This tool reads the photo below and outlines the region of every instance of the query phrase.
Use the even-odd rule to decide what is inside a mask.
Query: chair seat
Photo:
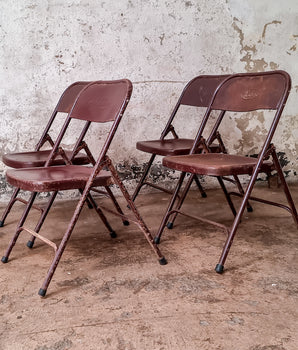
[[[18,188],[29,191],[36,192],[59,191],[73,189],[83,189],[85,186],[94,168],[75,165],[67,165],[65,166],[55,166],[39,168],[13,169],[8,170],[6,174],[7,181],[12,185]],[[92,186],[108,186],[114,183],[113,182],[110,172],[102,170],[97,176]]]
[[[184,172],[194,173],[203,175],[222,176],[248,174],[252,174],[253,169],[257,162],[257,158],[256,158],[218,153],[211,153],[207,154],[198,154],[177,156],[167,157],[163,158],[162,164],[166,167]],[[260,172],[270,172],[272,169],[272,161],[264,161],[261,168]]]
[[[15,168],[22,168],[41,167],[45,164],[51,151],[52,150],[46,150],[42,151],[26,152],[16,153],[12,153],[4,154],[2,160],[4,164],[10,167]],[[89,164],[90,162],[85,154],[79,153],[74,159],[73,163],[79,165],[85,164]],[[65,165],[65,162],[60,155],[52,162],[52,165]],[[66,151],[66,156],[70,159],[72,151]]]
[[[138,150],[149,153],[164,156],[184,155],[189,153],[194,141],[193,139],[187,139],[180,138],[176,139],[153,140],[145,141],[141,141],[137,142],[136,147]],[[219,146],[212,144],[211,149],[212,152],[219,152]]]

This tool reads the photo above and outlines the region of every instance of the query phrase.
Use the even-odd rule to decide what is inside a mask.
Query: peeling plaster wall
[[[134,149],[136,140],[158,137],[175,103],[187,81],[197,75],[280,69],[287,70],[292,77],[293,88],[281,123],[275,138],[289,181],[296,181],[297,166],[298,134],[296,117],[298,113],[298,66],[297,61],[298,19],[298,2],[294,0],[278,1],[260,0],[168,0],[120,0],[116,1],[40,0],[0,0],[0,75],[1,79],[0,98],[1,113],[0,124],[0,153],[31,150],[37,141],[42,129],[63,90],[74,81],[87,80],[129,78],[134,84],[134,92],[121,126],[111,154],[131,190],[149,156]],[[261,140],[261,134],[268,124],[266,115],[261,113],[256,116],[256,121],[250,116],[248,122],[230,117],[223,133],[227,138],[227,147],[231,152],[244,151],[248,153],[256,153]],[[193,135],[196,124],[193,112],[185,110],[177,124],[184,135]],[[7,200],[8,187],[5,182],[5,166],[0,163],[0,201]],[[170,175],[169,185],[174,175],[157,164],[153,173],[155,181],[164,181]],[[106,136],[106,130],[101,131],[95,126],[90,135],[92,150],[97,151],[96,141]],[[72,143],[71,136],[64,143]],[[245,141],[249,141],[247,147],[243,149]]]

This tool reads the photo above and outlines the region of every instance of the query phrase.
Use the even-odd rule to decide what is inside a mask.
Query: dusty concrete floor
[[[39,240],[32,251],[25,246],[28,236],[23,233],[12,253],[9,263],[1,266],[0,313],[1,317],[0,338],[0,349],[64,350],[68,349],[163,350],[187,349],[250,350],[298,350],[298,315],[297,306],[298,286],[297,267],[298,231],[288,213],[282,210],[254,203],[254,212],[245,215],[227,260],[225,273],[219,276],[214,271],[224,240],[224,235],[216,229],[181,217],[174,229],[165,231],[160,247],[168,260],[168,265],[160,266],[144,237],[135,225],[125,226],[117,220],[111,219],[119,238],[111,239],[94,213],[85,208],[51,283],[46,298],[40,298],[37,293],[49,265],[53,252]],[[222,222],[230,222],[231,216],[220,191],[210,190],[207,199],[198,199],[198,193],[193,190],[185,205],[193,211],[200,210],[199,202],[205,204],[205,213],[212,217],[219,215]],[[167,195],[161,194],[141,195],[137,201],[138,207],[149,227],[156,232],[168,199]],[[49,238],[59,241],[75,203],[56,203],[42,230]],[[21,211],[19,206],[1,229],[0,250],[4,252]],[[278,192],[260,187],[256,192],[267,197],[284,198]],[[298,186],[292,187],[293,196],[298,204]],[[32,225],[37,217],[33,216],[29,219]]]

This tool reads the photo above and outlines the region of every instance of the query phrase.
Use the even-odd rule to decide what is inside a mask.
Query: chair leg
[[[245,209],[246,208],[249,196],[252,190],[253,185],[255,181],[251,181],[250,184],[249,188],[247,189],[240,207],[238,212],[235,217],[233,224],[230,230],[229,229],[229,234],[227,238],[220,258],[218,263],[215,268],[215,271],[220,274],[223,273],[224,269],[224,264],[228,255],[230,249],[238,227],[241,221],[241,218]]]
[[[87,197],[95,210],[110,233],[110,235],[112,238],[116,238],[117,236],[117,235],[114,230],[113,230],[106,217],[102,211],[98,206],[96,202],[93,197],[92,197],[90,193],[89,193],[88,197]]]
[[[33,192],[30,197],[24,211],[22,216],[18,224],[15,234],[10,242],[8,247],[4,255],[1,260],[3,263],[7,263],[8,261],[9,256],[14,246],[15,245],[21,231],[20,229],[23,225],[29,213],[33,203],[36,197],[37,193],[35,192]]]
[[[202,186],[199,180],[197,175],[195,174],[194,178],[197,186],[201,194],[202,199],[203,198],[206,198],[207,196],[207,195]]]
[[[235,209],[234,205],[227,190],[225,185],[221,177],[217,177],[219,183],[223,191],[227,201],[234,216],[236,217],[237,213]]]
[[[93,209],[93,207],[88,198],[87,197],[86,203],[89,209]],[[79,189],[80,194],[82,195],[83,191],[82,189]]]
[[[77,205],[73,215],[71,219],[67,229],[64,235],[56,252],[53,260],[49,269],[46,277],[38,293],[39,295],[44,297],[46,295],[47,289],[50,283],[59,262],[67,244],[68,240],[69,240],[74,228],[77,221],[88,196],[89,196],[90,186],[92,185],[88,185],[83,192],[83,193]]]
[[[245,209],[247,205],[248,200],[250,196],[257,178],[258,172],[258,168],[256,167],[251,177],[245,192],[239,209],[237,215],[236,213],[235,218],[224,246],[219,262],[216,266],[215,271],[218,273],[223,273],[224,269],[224,264],[229,252],[231,246],[238,227],[241,221],[242,216]],[[228,200],[229,196],[227,196]]]
[[[175,208],[176,210],[180,210],[183,204],[187,194],[194,179],[196,179],[196,174],[191,174],[189,179],[186,184],[183,190],[183,192],[180,198],[176,208]],[[175,221],[178,215],[178,212],[175,212],[172,217],[166,225],[168,229],[172,229]]]
[[[3,227],[5,222],[6,218],[15,202],[15,200],[20,190],[20,188],[16,188],[13,193],[9,202],[6,207],[4,212],[0,221],[0,227]]]
[[[235,183],[236,181],[236,184],[238,188],[239,193],[243,195],[244,195],[244,190],[239,179],[237,175],[235,175],[233,176]],[[253,212],[253,209],[248,200],[247,205],[247,211],[249,212]]]
[[[296,208],[292,197],[287,183],[285,179],[284,174],[281,168],[278,158],[276,154],[275,149],[273,149],[271,153],[272,155],[273,161],[279,177],[281,181],[282,186],[290,208],[291,208],[291,212],[293,219],[297,226],[298,226],[298,217]]]
[[[170,212],[172,211],[174,205],[177,198],[182,185],[184,179],[186,174],[185,172],[182,172],[179,179],[172,197],[165,214],[163,218],[158,231],[154,239],[154,241],[157,245],[158,244],[160,243],[160,239],[167,222],[171,214]]]
[[[139,192],[144,184],[144,182],[147,176],[153,162],[156,156],[155,154],[152,154],[148,163],[137,186],[132,196],[132,201],[135,201],[136,197],[138,196]]]
[[[113,193],[109,187],[107,185],[105,188],[113,203],[115,207],[119,214],[124,215],[123,211],[122,210]],[[124,219],[122,219],[123,223],[123,225],[127,226],[129,225],[129,221]]]
[[[145,237],[153,250],[158,257],[159,261],[160,264],[163,265],[167,264],[167,261],[160,251],[157,245],[154,241],[152,236],[149,230],[138,211],[133,201],[130,197],[128,192],[120,179],[118,174],[116,170],[111,162],[109,162],[108,167],[111,172],[115,182],[119,187],[122,193],[134,215],[137,221],[138,225],[143,232]]]
[[[39,232],[53,203],[58,193],[57,190],[55,193],[54,191],[46,207],[43,211],[41,216],[34,230],[37,234]],[[27,247],[29,248],[33,248],[33,247],[36,237],[32,235],[28,241],[27,243]]]

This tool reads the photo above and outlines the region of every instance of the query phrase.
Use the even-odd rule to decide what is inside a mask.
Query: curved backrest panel
[[[56,109],[58,112],[69,113],[78,95],[90,82],[75,82],[66,89],[62,95],[57,105]]]
[[[283,71],[276,71],[272,72],[254,73],[241,74],[237,74],[226,79],[218,89],[212,104],[212,109],[216,109],[229,111],[242,112],[251,111],[261,109],[278,109],[280,105],[284,103],[291,87],[291,80],[289,74]]]
[[[201,107],[208,107],[210,103],[214,93],[219,84],[225,80],[229,75],[203,75],[194,78],[187,84],[182,93],[180,100],[180,104]]]
[[[102,81],[92,82],[81,91],[73,108],[70,113],[71,118],[86,120],[93,122],[102,122],[113,121],[121,111],[122,108],[126,100],[130,98],[132,90],[132,83],[126,79],[121,80],[111,81]]]

